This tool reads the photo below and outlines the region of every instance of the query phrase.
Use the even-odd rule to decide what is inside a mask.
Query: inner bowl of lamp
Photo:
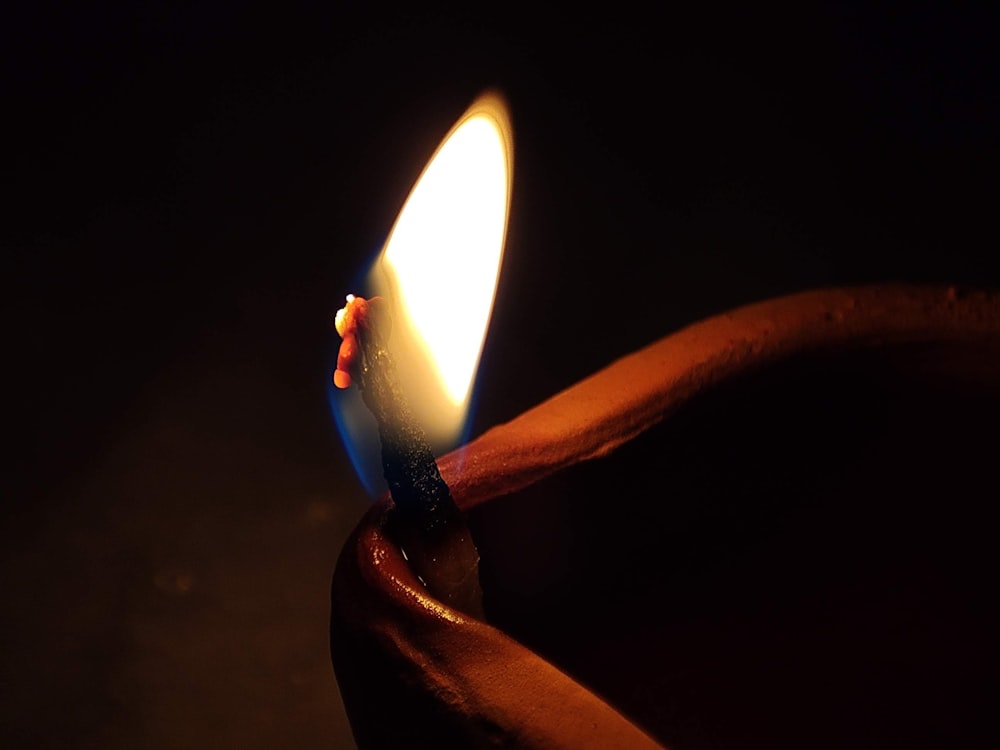
[[[723,315],[672,336],[489,433],[440,463],[478,543],[487,625],[534,658],[606,703],[657,743],[681,750],[736,747],[893,747],[970,746],[998,739],[990,696],[998,674],[996,638],[1000,617],[992,572],[999,562],[992,518],[1000,432],[1000,303],[994,294],[963,296],[954,290],[875,289],[799,295]],[[483,664],[463,656],[470,644],[458,636],[403,657],[436,662],[427,687],[428,705],[449,699],[439,680],[484,693],[470,706],[464,702],[458,722],[502,724],[491,736],[534,737],[528,723],[550,721],[526,696],[522,710],[494,716],[485,708],[509,683],[463,679]],[[422,626],[398,613],[386,615],[396,648]]]

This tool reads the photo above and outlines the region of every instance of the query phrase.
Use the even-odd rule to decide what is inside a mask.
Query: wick
[[[392,326],[387,302],[379,296],[369,300],[348,294],[346,306],[337,312],[335,326],[342,339],[333,381],[338,388],[346,388],[357,382],[363,400],[378,424],[383,471],[397,513],[394,527],[403,553],[426,588],[444,601],[470,614],[483,616],[478,574],[479,557],[461,513],[440,473],[426,436],[413,417],[399,383],[394,361],[386,344]]]
[[[381,442],[383,471],[393,500],[402,513],[421,516],[428,524],[440,523],[453,509],[458,512],[449,489],[441,476],[425,435],[413,417],[400,386],[394,361],[385,343],[392,328],[386,301],[379,296],[369,300],[348,294],[346,306],[337,312],[335,325],[342,338],[336,370],[333,379],[338,388],[346,388],[356,381],[366,405],[377,420]]]

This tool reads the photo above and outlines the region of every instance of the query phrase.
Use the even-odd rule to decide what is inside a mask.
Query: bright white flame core
[[[505,240],[512,171],[512,143],[506,110],[498,96],[487,95],[476,101],[454,127],[425,168],[406,201],[373,272],[372,286],[392,303],[393,331],[390,340],[401,380],[414,413],[434,444],[448,443],[458,437],[466,420],[472,388],[493,306]]]
[[[382,258],[397,280],[398,302],[405,309],[412,326],[434,356],[433,364],[444,385],[446,395],[457,404],[468,395],[491,310],[504,235],[506,207],[506,170],[504,142],[492,121],[483,115],[466,120],[445,144],[423,174],[397,220]]]

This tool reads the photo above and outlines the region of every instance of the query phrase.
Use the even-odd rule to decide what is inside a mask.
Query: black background
[[[482,368],[475,431],[505,420],[628,351],[695,320],[751,301],[819,286],[899,280],[994,287],[1000,284],[996,212],[997,136],[995,24],[987,12],[929,3],[889,12],[860,3],[822,3],[805,10],[600,6],[557,12],[496,4],[468,10],[300,3],[260,7],[214,0],[203,3],[24,4],[3,11],[4,198],[3,247],[8,442],[4,497],[5,666],[2,732],[21,746],[165,747],[188,743],[272,747],[291,737],[299,747],[351,745],[325,650],[326,587],[340,545],[368,501],[348,462],[326,405],[335,343],[329,319],[383,240],[412,182],[444,133],[482,89],[499,87],[511,105],[515,136],[514,196],[505,264]]]

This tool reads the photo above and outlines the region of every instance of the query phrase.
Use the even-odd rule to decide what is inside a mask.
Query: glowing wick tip
[[[363,298],[348,293],[345,307],[338,310],[335,319],[335,327],[342,340],[339,350],[336,370],[333,374],[333,384],[340,389],[347,389],[352,383],[351,370],[356,366],[358,351],[357,331],[359,322],[367,314],[368,302]]]

